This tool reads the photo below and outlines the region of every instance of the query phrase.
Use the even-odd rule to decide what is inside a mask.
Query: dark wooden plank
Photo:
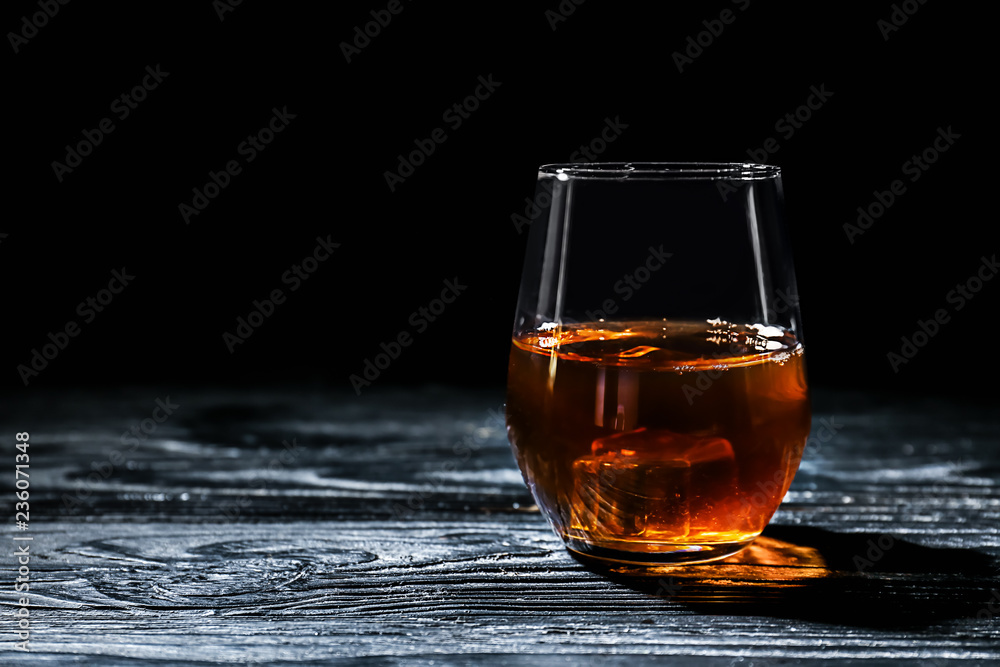
[[[619,652],[721,656],[747,655],[823,658],[833,645],[843,657],[963,657],[984,660],[998,657],[995,621],[975,618],[974,594],[963,604],[954,604],[954,596],[976,592],[975,578],[936,576],[914,592],[895,575],[868,576],[831,571],[806,560],[795,567],[766,565],[781,549],[776,539],[731,564],[694,567],[642,581],[619,576],[609,579],[584,569],[567,556],[555,539],[524,516],[519,527],[508,522],[449,523],[400,522],[379,528],[346,522],[313,524],[313,536],[301,535],[302,524],[245,526],[235,523],[199,529],[171,524],[148,524],[124,537],[120,526],[91,526],[86,543],[75,542],[73,526],[57,525],[35,545],[46,557],[38,585],[44,609],[35,614],[36,650],[154,658],[189,645],[194,636],[199,658],[223,661],[251,648],[271,658],[305,659],[314,654],[355,656],[493,652],[585,652],[595,648]],[[896,617],[873,618],[868,605]]]
[[[336,657],[346,664],[506,664],[516,659],[526,664],[643,664],[668,655],[679,664],[747,664],[750,659],[777,664],[832,660],[873,664],[986,664],[1000,659],[1000,455],[995,408],[935,402],[893,403],[866,396],[818,395],[815,435],[826,425],[833,437],[813,440],[787,500],[758,544],[722,563],[649,572],[601,570],[571,558],[531,504],[496,417],[502,395],[431,388],[418,392],[386,392],[361,399],[292,391],[168,392],[177,410],[134,448],[121,434],[151,415],[160,393],[140,389],[113,396],[58,395],[45,400],[9,400],[3,429],[32,431],[31,653],[4,651],[9,664],[103,663],[226,664],[318,664]],[[11,587],[3,586],[0,600],[9,610],[17,601]],[[0,629],[3,642],[13,640],[10,623]]]

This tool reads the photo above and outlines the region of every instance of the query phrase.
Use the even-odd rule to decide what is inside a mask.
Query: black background
[[[955,394],[993,391],[995,316],[1000,281],[991,282],[957,313],[944,296],[997,251],[992,174],[983,169],[992,150],[991,10],[928,1],[886,40],[876,23],[894,12],[890,3],[748,3],[714,2],[679,8],[586,1],[553,28],[545,11],[558,11],[559,2],[454,5],[409,2],[348,64],[341,49],[385,2],[308,5],[244,2],[220,18],[217,7],[207,0],[194,3],[66,4],[15,53],[8,40],[7,200],[13,208],[0,227],[0,274],[7,290],[3,387],[11,391],[44,391],[46,387],[168,383],[304,382],[350,390],[349,377],[409,325],[408,316],[440,293],[444,279],[457,279],[469,287],[375,382],[379,385],[431,382],[502,386],[525,240],[510,221],[533,193],[537,165],[568,160],[578,147],[599,135],[608,117],[628,125],[600,160],[743,161],[770,136],[781,146],[767,161],[782,166],[812,384]],[[170,75],[73,170],[58,182],[51,165],[111,112],[110,104],[157,65]],[[221,337],[275,288],[283,288],[288,300],[231,354]],[[953,318],[896,374],[885,356],[940,307]],[[908,189],[873,226],[850,244],[842,226],[896,178]],[[393,193],[383,173],[439,126],[449,138]],[[244,170],[187,225],[177,209],[231,159],[240,159]],[[17,368],[71,319],[83,329],[25,388]],[[320,234],[342,245],[299,290],[291,292],[280,276],[312,250]],[[112,270],[124,267],[137,278],[89,325],[76,313],[77,304],[107,285]],[[296,116],[250,165],[237,154],[238,144],[266,125],[275,106]],[[940,126],[961,136],[916,183],[901,172],[902,163],[932,144]],[[480,74],[502,84],[457,130],[444,124],[441,113],[473,92]],[[774,123],[807,100],[811,86],[824,86],[833,96],[789,139],[776,132]],[[728,7],[737,17],[680,73],[672,57]],[[22,31],[22,17],[40,11],[36,2],[6,3],[4,32]]]

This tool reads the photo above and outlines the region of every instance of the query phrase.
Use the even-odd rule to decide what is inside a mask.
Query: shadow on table
[[[573,554],[587,569],[641,592],[660,596],[701,613],[753,615],[881,628],[926,626],[954,619],[1000,616],[1000,584],[995,577],[997,567],[990,556],[973,550],[925,547],[885,534],[842,534],[816,528],[769,526],[758,540],[742,552],[715,563],[646,569],[627,566],[607,566]]]

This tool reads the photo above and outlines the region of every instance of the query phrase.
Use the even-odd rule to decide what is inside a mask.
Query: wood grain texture
[[[622,664],[734,665],[833,662],[840,664],[989,664],[1000,661],[1000,424],[995,407],[924,401],[894,403],[864,395],[817,394],[813,438],[792,489],[763,537],[749,549],[721,563],[648,572],[603,569],[571,558],[539,515],[514,463],[499,420],[503,394],[429,387],[416,391],[389,391],[358,397],[284,390],[211,392],[138,389],[113,395],[64,394],[7,400],[2,432],[31,431],[31,653],[13,651],[14,558],[5,557],[1,635],[4,664],[360,664]],[[166,395],[177,408],[137,445],[121,435],[148,417]],[[12,507],[5,542],[13,545]],[[13,500],[9,478],[2,493]]]

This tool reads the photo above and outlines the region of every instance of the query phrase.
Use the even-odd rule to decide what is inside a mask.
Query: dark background
[[[890,2],[847,7],[828,3],[699,3],[697,7],[638,7],[589,0],[553,28],[545,13],[560,3],[434,5],[410,2],[348,64],[341,50],[386,2],[283,6],[247,1],[221,16],[211,1],[180,5],[68,3],[15,53],[7,36],[7,200],[13,208],[0,227],[0,269],[8,298],[3,385],[9,391],[44,391],[46,387],[283,381],[351,389],[347,378],[403,330],[415,333],[408,316],[440,294],[444,279],[458,278],[468,289],[381,374],[375,385],[433,382],[502,386],[525,240],[509,219],[533,193],[537,165],[565,161],[615,117],[628,126],[600,160],[743,161],[770,136],[781,148],[766,161],[782,166],[813,385],[946,394],[992,393],[997,366],[993,338],[999,280],[990,283],[957,313],[944,296],[997,251],[992,173],[982,169],[993,152],[991,10],[929,1],[885,40],[876,22],[894,12]],[[895,179],[903,179],[908,190],[852,245],[841,227]],[[952,319],[896,374],[885,357],[939,308],[948,308]],[[231,159],[240,159],[244,170],[186,226],[177,208]],[[221,337],[276,287],[288,298],[232,355]],[[393,193],[382,174],[439,126],[449,138]],[[17,369],[72,319],[82,330],[25,388]],[[334,256],[294,293],[280,276],[313,250],[320,235],[341,244]],[[51,166],[106,116],[116,128],[60,183]],[[137,278],[90,323],[84,323],[76,305],[106,286],[113,270],[124,267]],[[914,184],[901,171],[902,163],[931,145],[940,126],[962,137]],[[157,65],[170,74],[125,120],[114,118],[109,105]],[[481,74],[502,84],[458,130],[447,127],[441,113],[473,92]],[[296,116],[251,164],[238,155],[237,145],[266,125],[275,106]],[[736,17],[681,74],[671,57],[729,7]],[[834,95],[788,140],[774,126],[822,85]],[[40,11],[37,3],[7,2],[2,19],[5,33],[23,31],[22,18]]]

